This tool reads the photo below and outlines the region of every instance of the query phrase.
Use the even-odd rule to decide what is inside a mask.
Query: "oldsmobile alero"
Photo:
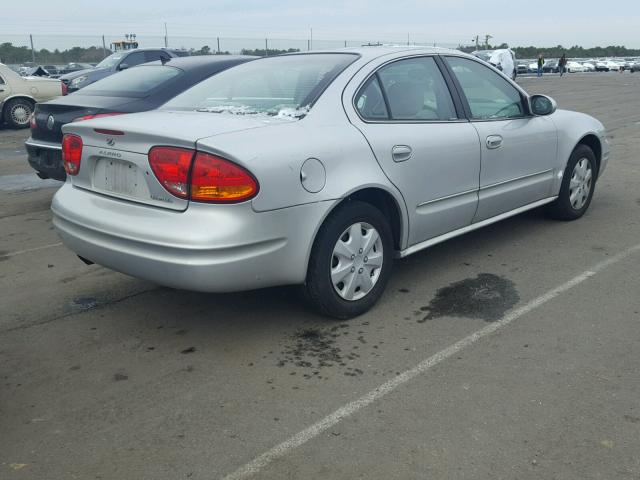
[[[302,284],[309,300],[324,314],[340,318],[354,317],[370,309],[383,293],[395,257],[404,257],[442,241],[540,206],[557,218],[571,221],[582,216],[590,205],[596,182],[608,163],[609,149],[603,124],[588,115],[556,109],[555,101],[543,95],[530,95],[504,75],[474,57],[453,50],[381,47],[362,48],[268,57],[231,68],[187,90],[156,111],[87,121],[64,126],[63,157],[68,180],[53,199],[54,224],[64,243],[84,260],[167,286],[207,292],[225,292],[289,284]]]

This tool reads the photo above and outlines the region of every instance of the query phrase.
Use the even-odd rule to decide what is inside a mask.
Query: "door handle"
[[[487,137],[486,141],[486,145],[488,149],[497,149],[501,147],[503,143],[503,139],[501,136],[497,135],[492,135]]]
[[[409,160],[412,156],[412,147],[405,145],[395,145],[392,149],[392,156],[394,162],[403,162]]]

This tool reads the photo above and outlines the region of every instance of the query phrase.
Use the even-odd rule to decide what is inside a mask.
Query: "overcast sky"
[[[535,45],[546,46],[579,44],[585,46],[619,44],[640,49],[640,0],[539,0],[535,1],[503,0],[315,0],[110,0],[106,1],[86,0],[0,0],[0,42],[30,33],[51,39],[58,35],[99,35],[120,36],[125,33],[162,36],[164,22],[168,23],[169,36],[216,37],[238,37],[307,39],[312,26],[315,39],[379,41],[406,41],[409,34],[411,41],[447,44],[470,43],[475,35],[493,34],[492,43],[507,43],[513,46]]]

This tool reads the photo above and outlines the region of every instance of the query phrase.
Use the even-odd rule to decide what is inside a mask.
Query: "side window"
[[[445,121],[457,119],[455,108],[449,90],[435,61],[432,57],[421,57],[397,61],[381,68],[377,74],[387,99],[390,111],[390,117],[394,120],[402,120]]]
[[[473,119],[479,120],[516,118],[524,116],[524,110],[520,92],[498,74],[487,67],[475,61],[458,57],[447,57],[447,61],[451,67],[467,99]]]
[[[164,52],[160,51],[146,51],[145,54],[145,62],[157,61],[157,60],[170,58],[169,55]]]
[[[373,120],[385,120],[389,119],[388,113],[382,93],[378,81],[378,77],[374,74],[361,89],[357,95],[355,104],[358,111],[364,119]]]
[[[145,56],[145,52],[135,52],[130,54],[121,62],[129,66],[127,67],[132,67],[146,62]]]

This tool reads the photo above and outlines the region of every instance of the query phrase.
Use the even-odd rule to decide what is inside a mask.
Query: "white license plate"
[[[104,175],[103,184],[104,190],[114,193],[130,196],[136,196],[140,189],[139,186],[138,170],[135,164],[114,159],[105,158],[100,160],[104,167],[100,173]]]

